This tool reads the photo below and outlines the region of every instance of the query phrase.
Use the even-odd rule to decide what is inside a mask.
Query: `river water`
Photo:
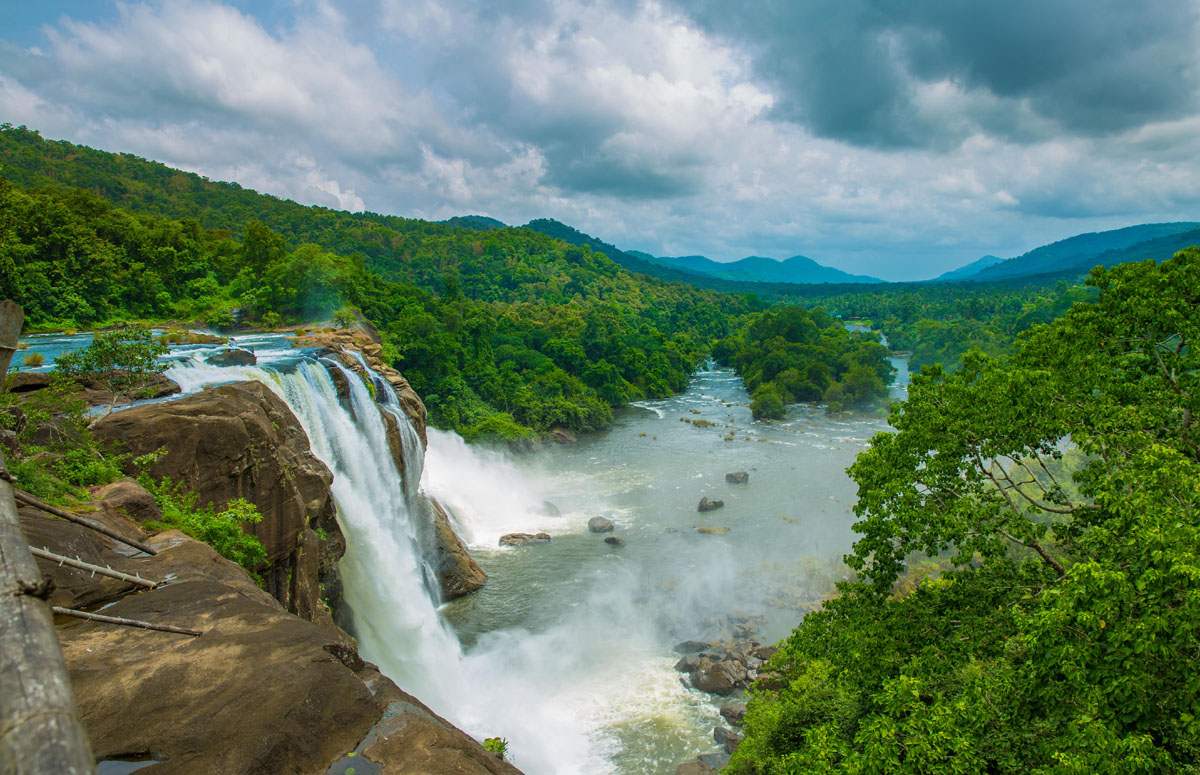
[[[361,651],[403,687],[476,737],[502,736],[509,742],[509,758],[529,775],[669,775],[681,761],[717,748],[711,737],[720,700],[687,687],[673,668],[675,642],[720,636],[730,614],[760,616],[763,644],[784,637],[845,572],[839,560],[852,543],[854,487],[844,470],[884,422],[879,415],[828,416],[818,407],[794,406],[783,423],[754,423],[740,378],[725,368],[699,372],[682,395],[620,409],[611,430],[519,455],[464,444],[456,435],[431,429],[420,488],[443,502],[490,581],[479,592],[440,607],[426,596],[421,557],[415,551],[412,487],[400,483],[379,428],[364,422],[369,395],[359,384],[352,411],[338,402],[324,365],[305,361],[278,336],[237,342],[257,350],[261,367],[217,369],[201,362],[211,348],[180,350],[169,374],[191,392],[207,384],[248,378],[263,381],[288,401],[306,429],[316,454],[335,472],[334,495],[350,546],[343,568]],[[502,548],[497,543],[503,533],[541,531],[551,534],[550,542]],[[610,546],[586,527],[594,515],[610,518],[625,546]],[[724,508],[704,514],[696,511],[700,497],[724,500]],[[725,473],[747,471],[747,484],[727,484]],[[902,395],[908,374],[901,368],[894,394]]]

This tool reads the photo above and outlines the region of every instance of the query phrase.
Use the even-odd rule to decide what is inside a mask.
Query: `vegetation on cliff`
[[[1200,300],[1200,250],[1191,247],[1160,265],[1148,262],[1092,272],[1097,302],[1078,304],[1060,320],[1032,329],[1007,361],[971,352],[958,373],[932,367],[914,378],[908,400],[891,414],[895,433],[877,435],[849,472],[860,487],[858,540],[847,560],[860,576],[793,632],[767,667],[774,679],[761,681],[746,716],[746,736],[730,767],[735,773],[1081,773],[1194,772],[1200,763],[1200,668],[1193,657],[1200,647],[1200,520],[1200,445],[1195,424],[1200,366],[1195,348]],[[903,595],[896,582],[920,555],[939,556],[948,569]]]

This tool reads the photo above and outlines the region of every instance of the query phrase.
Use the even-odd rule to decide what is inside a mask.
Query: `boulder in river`
[[[551,541],[551,536],[547,533],[542,532],[537,534],[523,533],[512,533],[503,535],[499,540],[499,545],[504,546],[518,546],[533,543],[542,543]]]
[[[737,472],[733,472],[725,474],[725,479],[727,483],[736,484],[743,484],[748,483],[749,475],[747,471],[741,471]]]
[[[709,500],[705,495],[699,502],[697,510],[700,512],[707,512],[722,508],[724,504],[723,500]]]
[[[737,749],[743,738],[743,734],[726,727],[716,727],[714,730],[714,739],[718,744],[723,746],[726,752],[732,755]]]
[[[737,700],[726,703],[720,707],[720,715],[731,724],[742,726],[747,708],[747,703],[743,700]]]
[[[681,654],[692,654],[704,651],[711,645],[707,642],[696,640],[689,640],[676,644],[673,648],[673,652]]]
[[[434,522],[434,551],[433,566],[438,577],[443,600],[453,600],[475,591],[485,584],[488,577],[469,553],[465,545],[453,529],[448,513],[441,503],[434,499],[430,499]]]
[[[229,348],[207,358],[206,363],[210,365],[221,367],[240,366],[252,366],[257,364],[257,359],[254,353],[243,348]]]
[[[618,537],[614,536],[609,536],[604,539],[604,543],[612,546],[619,547],[624,547],[626,544],[624,540]]]
[[[612,532],[614,528],[613,522],[607,518],[598,516],[589,519],[588,524],[589,532],[598,533]]]
[[[748,671],[742,664],[734,660],[724,660],[699,669],[691,674],[692,686],[702,691],[722,695],[729,695],[736,689],[745,687],[748,677]]]

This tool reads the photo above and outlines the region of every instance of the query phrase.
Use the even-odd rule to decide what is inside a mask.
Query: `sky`
[[[1069,235],[1148,222],[1200,219],[1200,0],[800,0],[746,3],[721,0],[170,0],[155,2],[97,0],[0,0],[0,121],[38,129],[44,136],[137,155],[303,203],[432,219],[481,213],[517,226],[538,217],[555,218],[622,248],[662,255],[702,254],[718,260],[804,255],[829,266],[891,280],[924,279],[990,254],[1009,257]]]

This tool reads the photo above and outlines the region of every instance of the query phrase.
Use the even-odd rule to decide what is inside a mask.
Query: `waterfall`
[[[376,390],[375,399],[358,377],[333,360],[289,362],[283,371],[264,366],[214,367],[194,358],[174,363],[166,374],[190,394],[210,385],[251,379],[264,383],[287,403],[308,435],[312,451],[334,474],[332,493],[348,548],[340,564],[345,584],[344,600],[352,613],[352,629],[364,658],[379,665],[383,673],[442,715],[477,738],[500,735],[508,738],[516,763],[530,775],[611,772],[575,708],[595,704],[561,689],[575,669],[570,656],[581,648],[573,639],[583,633],[564,629],[537,636],[519,630],[499,633],[468,656],[437,610],[436,592],[429,590],[430,573],[421,550],[420,493],[425,450],[389,383],[367,368]],[[514,508],[541,503],[530,488],[473,455],[456,436],[440,436],[446,474],[472,472],[458,482],[472,494],[465,502],[452,504],[470,514],[487,511],[479,506],[489,489],[493,496],[514,501]],[[378,408],[393,415],[399,424],[407,468],[403,478],[396,468]],[[351,389],[347,408],[339,399],[329,370],[341,370]],[[495,547],[494,528],[486,528],[468,540],[483,539]],[[442,476],[437,489],[446,497],[454,489]]]

